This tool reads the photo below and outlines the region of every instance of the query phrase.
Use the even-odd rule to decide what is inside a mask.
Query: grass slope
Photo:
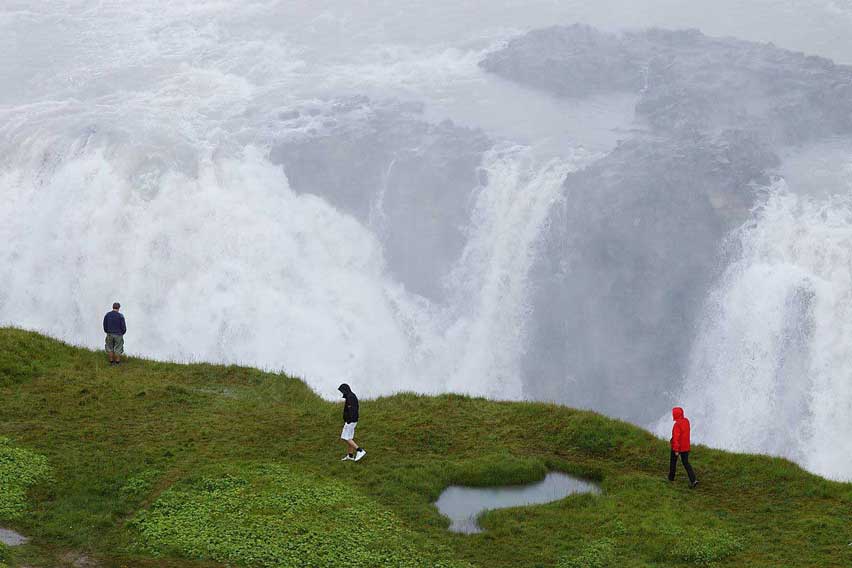
[[[241,367],[171,364],[133,359],[117,369],[106,366],[104,355],[72,347],[33,333],[0,328],[0,437],[0,480],[15,479],[0,490],[0,525],[33,537],[27,546],[0,550],[0,563],[35,566],[79,565],[122,566],[304,566],[673,567],[680,566],[819,567],[852,566],[852,485],[821,480],[785,460],[694,448],[692,459],[703,485],[690,491],[681,471],[675,485],[664,481],[668,458],[667,445],[639,428],[592,413],[546,404],[494,402],[453,395],[427,397],[405,394],[363,402],[358,438],[370,454],[359,464],[340,462],[340,406],[320,399],[300,380]],[[448,533],[448,523],[431,504],[446,485],[521,483],[540,479],[549,468],[600,480],[604,494],[575,496],[549,505],[489,512],[482,517],[485,533],[467,536]]]

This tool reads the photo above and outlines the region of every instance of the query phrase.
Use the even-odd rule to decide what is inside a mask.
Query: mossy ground
[[[102,566],[118,566],[336,565],[539,567],[671,567],[676,566],[849,567],[852,560],[852,485],[816,478],[785,460],[694,448],[692,460],[703,484],[690,491],[682,474],[675,484],[666,483],[667,444],[636,427],[592,413],[548,404],[494,402],[454,395],[428,397],[406,394],[362,402],[358,439],[370,452],[361,463],[340,462],[340,406],[320,399],[300,380],[241,367],[173,364],[131,359],[118,369],[106,366],[104,354],[74,348],[33,333],[0,329],[0,435],[12,440],[5,447],[29,463],[27,511],[0,518],[0,526],[13,527],[33,539],[29,545],[0,551],[0,562],[54,567],[85,555]],[[574,496],[549,505],[489,512],[481,518],[484,534],[454,535],[432,504],[446,485],[520,483],[540,479],[549,468],[599,480],[604,494]]]

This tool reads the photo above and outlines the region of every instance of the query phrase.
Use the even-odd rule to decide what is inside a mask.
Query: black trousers
[[[695,483],[696,477],[694,471],[689,462],[689,452],[680,452],[681,460],[691,483]],[[669,475],[668,477],[670,481],[674,481],[676,472],[677,459],[678,457],[673,450],[671,450],[670,457],[670,464]]]

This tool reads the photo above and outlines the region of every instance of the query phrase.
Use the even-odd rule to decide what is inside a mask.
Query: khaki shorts
[[[124,345],[123,335],[107,334],[105,340],[105,348],[108,353],[114,353],[118,355],[122,355],[124,351],[123,347]]]

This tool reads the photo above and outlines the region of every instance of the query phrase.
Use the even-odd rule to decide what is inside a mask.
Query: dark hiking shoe
[[[690,483],[690,488],[696,488],[699,482],[697,480],[694,481]]]

